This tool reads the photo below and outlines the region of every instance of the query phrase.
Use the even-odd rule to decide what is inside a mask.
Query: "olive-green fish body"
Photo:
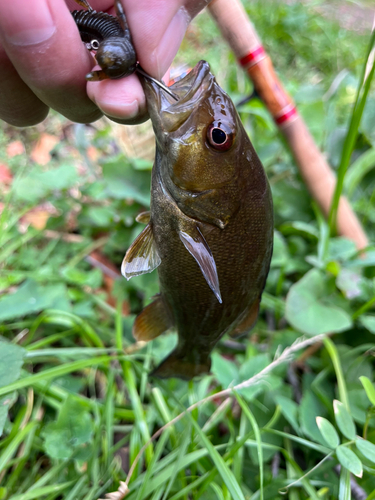
[[[210,352],[225,332],[235,336],[247,333],[256,322],[260,300],[269,268],[272,250],[273,229],[272,200],[266,175],[230,99],[217,84],[206,62],[201,61],[188,76],[171,87],[180,97],[179,103],[172,103],[151,83],[143,82],[156,137],[157,151],[152,176],[150,216],[140,217],[148,225],[126,253],[122,270],[127,278],[158,268],[161,294],[136,318],[133,333],[138,340],[148,340],[175,326],[178,333],[178,345],[171,355],[153,373],[161,377],[178,377],[187,379],[210,370]]]

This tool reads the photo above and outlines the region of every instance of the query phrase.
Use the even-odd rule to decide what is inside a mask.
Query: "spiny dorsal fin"
[[[151,215],[150,211],[146,211],[137,215],[136,220],[136,221],[140,223],[147,224],[150,222]]]
[[[136,276],[151,272],[159,266],[161,262],[161,260],[157,251],[154,240],[151,223],[149,223],[143,231],[139,235],[132,244],[126,253],[126,254],[122,263],[121,270],[122,275],[128,280],[133,277]]]
[[[206,241],[198,227],[195,227],[195,230],[191,231],[191,235],[183,231],[179,231],[179,236],[185,247],[194,258],[198,264],[204,277],[220,303],[222,302],[217,271],[215,261],[210,249]]]
[[[173,326],[172,322],[169,316],[161,296],[158,296],[153,302],[146,306],[140,314],[136,318],[133,327],[133,336],[138,341],[147,341],[152,340],[166,331]]]

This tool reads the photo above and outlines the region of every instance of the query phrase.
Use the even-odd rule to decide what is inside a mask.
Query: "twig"
[[[313,356],[316,352],[320,350],[323,344],[321,343],[316,343],[308,348],[305,352],[301,354],[295,362],[295,366],[301,369],[305,368],[304,367],[304,364],[307,359]]]
[[[43,236],[49,239],[60,239],[66,242],[75,243],[79,243],[87,241],[87,238],[84,237],[78,234],[70,233],[64,233],[52,230],[46,230],[43,232]]]
[[[302,393],[299,379],[298,378],[296,371],[296,365],[295,363],[291,363],[288,368],[287,373],[287,378],[293,390],[293,394],[295,401],[299,404],[301,401],[302,397]]]
[[[272,460],[271,471],[273,480],[274,478],[275,480],[278,476],[280,465],[281,458],[279,452],[276,452]]]
[[[109,266],[95,258],[95,255],[91,254],[85,257],[85,259],[88,263],[94,267],[98,268],[107,276],[113,280],[115,280],[119,278],[121,278],[121,273],[117,272],[113,269],[112,270]]]

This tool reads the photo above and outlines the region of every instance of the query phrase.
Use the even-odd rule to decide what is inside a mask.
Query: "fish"
[[[261,297],[269,270],[273,244],[273,208],[271,192],[265,172],[230,97],[219,86],[206,61],[201,61],[184,77],[170,87],[180,100],[175,101],[150,80],[142,80],[156,141],[156,153],[151,180],[151,198],[150,211],[142,213],[136,220],[147,225],[127,251],[121,267],[122,274],[128,279],[157,269],[161,292],[136,317],[133,328],[133,335],[137,341],[150,341],[172,328],[177,329],[178,339],[177,348],[150,374],[162,378],[176,377],[187,380],[209,372],[211,365],[210,353],[224,334],[235,337],[249,333],[257,321]]]

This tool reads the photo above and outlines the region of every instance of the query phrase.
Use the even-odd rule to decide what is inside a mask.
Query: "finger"
[[[148,119],[147,105],[144,92],[138,77],[135,73],[127,78],[116,80],[105,80],[101,82],[88,82],[88,95],[108,118],[119,123],[130,125],[141,123]],[[168,84],[170,75],[170,68],[163,77],[163,81]]]
[[[34,125],[42,121],[47,116],[49,108],[36,97],[36,96],[28,87],[19,76],[17,72],[7,56],[3,48],[0,45],[0,65],[1,69],[0,88],[0,118],[12,125],[21,127]]]
[[[113,7],[114,0],[89,0],[89,3],[92,8],[97,11],[106,11],[112,7]],[[70,11],[78,10],[82,10],[79,4],[74,0],[66,0],[66,3]]]
[[[144,121],[147,117],[147,112],[145,96],[139,80],[137,76],[134,74],[126,78],[117,80],[106,80],[99,82],[88,82],[87,90],[89,96],[95,104],[99,107],[102,112],[110,118],[125,124],[134,124],[139,120]]]
[[[53,108],[74,121],[83,122],[90,122],[100,117],[101,113],[87,95],[86,88],[85,74],[90,71],[93,64],[91,56],[82,43],[73,19],[63,0],[13,0],[9,2],[0,2],[0,19],[7,22],[0,21],[0,37],[7,55],[21,78],[37,97],[46,105]]]
[[[184,36],[188,25],[192,17],[198,13],[208,2],[208,0],[136,0],[122,0],[129,24],[138,58],[143,69],[155,77],[160,78],[171,64],[176,54]]]

